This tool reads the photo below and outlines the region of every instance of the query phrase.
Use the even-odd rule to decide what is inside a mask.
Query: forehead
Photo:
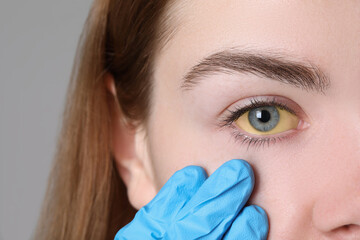
[[[201,59],[215,52],[228,48],[234,48],[281,49],[301,58],[310,59],[315,62],[330,69],[341,66],[349,69],[358,68],[359,62],[353,59],[359,59],[360,53],[360,1],[332,1],[297,1],[229,0],[224,1],[214,0],[200,0],[198,1],[177,1],[169,10],[169,14],[173,15],[171,24],[175,31],[156,59],[155,75],[171,75],[171,79],[180,79],[184,74],[188,70]],[[342,59],[340,63],[333,59]]]

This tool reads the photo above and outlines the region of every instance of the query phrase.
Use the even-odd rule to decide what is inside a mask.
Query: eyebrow
[[[228,49],[213,54],[203,59],[190,70],[183,78],[181,88],[185,90],[191,90],[208,76],[220,73],[230,74],[239,73],[246,73],[255,75],[264,78],[273,80],[290,85],[308,91],[314,91],[318,93],[324,94],[324,92],[330,85],[330,81],[325,74],[319,67],[309,61],[301,60],[301,61],[294,57],[279,51],[275,53],[268,51],[258,52],[260,51],[252,51]]]

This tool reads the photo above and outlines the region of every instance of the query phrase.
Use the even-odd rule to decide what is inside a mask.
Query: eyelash
[[[252,146],[253,147],[264,147],[266,143],[268,147],[272,143],[280,142],[280,141],[285,139],[289,136],[262,137],[251,137],[239,131],[237,127],[235,127],[233,123],[244,114],[248,111],[256,108],[268,106],[274,106],[278,107],[283,110],[285,110],[297,116],[299,115],[285,103],[281,103],[275,99],[276,97],[269,101],[259,100],[255,98],[250,99],[250,103],[244,107],[240,107],[236,106],[234,110],[227,110],[229,113],[221,120],[220,124],[220,128],[229,127],[234,130],[232,134],[236,142],[240,141],[244,144],[248,144],[247,149]]]

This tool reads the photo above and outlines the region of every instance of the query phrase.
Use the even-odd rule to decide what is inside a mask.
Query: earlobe
[[[127,188],[127,192],[130,203],[134,208],[139,209],[150,201],[156,194],[156,190],[152,175],[152,170],[147,168],[151,167],[148,151],[146,138],[143,130],[135,129],[125,121],[116,97],[116,91],[113,77],[109,73],[105,77],[105,83],[108,90],[114,97],[112,101],[114,102],[108,104],[112,107],[111,127],[112,131],[111,133],[112,139],[112,151],[116,164],[118,172],[119,173]]]
[[[148,171],[145,166],[144,162],[140,160],[134,161],[128,161],[125,168],[124,164],[119,168],[126,169],[128,179],[126,181],[124,178],[124,182],[127,181],[126,185],[127,187],[127,191],[128,197],[130,202],[134,208],[139,209],[148,203],[152,199],[155,197],[156,193],[154,182]]]

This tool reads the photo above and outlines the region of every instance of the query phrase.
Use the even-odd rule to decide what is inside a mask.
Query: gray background
[[[34,229],[39,213],[40,207],[45,191],[47,178],[55,149],[56,138],[60,129],[60,119],[64,106],[65,96],[77,44],[80,34],[91,4],[92,0],[17,0],[0,0],[0,7],[0,165],[0,240],[30,239]]]

